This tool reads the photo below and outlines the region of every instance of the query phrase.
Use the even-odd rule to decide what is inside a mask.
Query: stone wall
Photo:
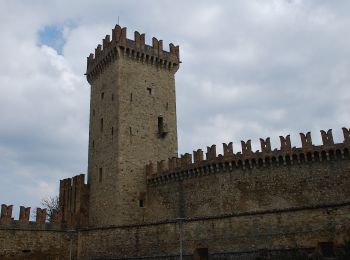
[[[0,225],[0,259],[8,260],[25,259],[33,260],[50,259],[69,259],[71,253],[72,259],[76,259],[76,247],[77,243],[76,238],[76,234],[54,229],[33,227],[29,225],[25,227],[15,228],[13,227]]]
[[[176,218],[181,216],[191,218],[260,210],[271,210],[295,207],[305,207],[322,204],[329,204],[350,201],[350,159],[341,159],[337,161],[312,162],[299,164],[258,168],[237,169],[222,171],[213,171],[176,181],[171,181],[161,184],[148,185],[146,210],[147,214],[146,221],[157,221]]]
[[[296,248],[308,248],[312,250],[317,247],[318,243],[332,241],[336,244],[341,244],[349,229],[350,223],[350,204],[337,205],[330,205],[311,208],[293,208],[280,211],[266,211],[248,212],[226,216],[208,218],[186,219],[183,226],[183,237],[184,254],[190,257],[198,248],[206,248],[213,259],[255,259],[249,257],[266,248],[270,250],[286,250]],[[179,254],[179,225],[175,222],[168,222],[128,226],[119,226],[86,230],[79,233],[79,247],[78,254],[81,259],[141,259],[148,256],[153,256],[149,259],[170,259]]]

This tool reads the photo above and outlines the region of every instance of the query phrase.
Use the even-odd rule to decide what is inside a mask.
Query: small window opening
[[[95,148],[95,143],[93,139],[92,144],[92,148]]]
[[[93,109],[92,114],[94,117],[95,115],[95,109]]]
[[[145,199],[146,195],[145,192],[140,192],[138,197],[139,205],[140,208],[144,208],[145,206]]]
[[[133,100],[133,94],[131,92],[130,97],[130,102],[134,101]]]
[[[104,92],[102,92],[101,95],[101,100],[105,99],[104,98]]]
[[[101,168],[99,168],[99,180],[100,184],[102,181],[103,169]]]
[[[114,101],[114,94],[111,95],[111,100]]]
[[[163,116],[158,116],[158,135],[163,138],[165,137],[166,133],[165,129]]]
[[[168,101],[166,104],[166,110],[168,110],[169,106]]]
[[[100,121],[100,131],[103,132],[103,118],[101,118]]]
[[[28,249],[25,249],[21,251],[24,253],[30,253],[32,251]]]
[[[129,127],[129,131],[130,137],[132,134],[132,129],[133,128]]]
[[[111,134],[113,137],[114,132],[114,128],[112,126],[111,130]]]
[[[151,95],[152,95],[152,88],[151,87],[147,87],[148,94]]]
[[[139,206],[140,208],[144,208],[144,201],[145,200],[141,199],[139,201]]]
[[[158,119],[158,131],[159,133],[163,133],[164,131],[164,121],[162,116],[159,116]]]

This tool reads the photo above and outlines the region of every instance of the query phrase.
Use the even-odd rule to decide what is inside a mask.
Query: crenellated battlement
[[[113,30],[112,28],[112,38],[110,35],[106,35],[101,44],[96,47],[94,55],[92,52],[87,58],[87,70],[86,74],[88,82],[90,83],[114,60],[121,56],[130,58],[140,62],[157,66],[166,69],[173,69],[177,70],[180,62],[179,51],[179,47],[171,43],[169,45],[169,51],[165,51],[163,48],[163,41],[153,37],[152,40],[152,45],[147,45],[145,42],[145,34],[141,34],[137,31],[134,32],[134,40],[132,40],[127,38],[127,27],[122,28],[117,24]]]
[[[52,214],[50,223],[47,222],[47,208],[36,208],[36,217],[35,221],[30,221],[31,208],[29,207],[20,206],[19,218],[16,220],[12,217],[13,205],[1,204],[1,215],[0,224],[9,227],[32,227],[43,228],[47,224],[58,227],[60,223],[59,219],[58,212],[54,210]]]
[[[148,185],[156,185],[188,178],[196,177],[213,173],[220,171],[231,171],[238,168],[243,169],[248,169],[275,166],[282,166],[305,163],[314,162],[349,159],[350,137],[350,129],[343,127],[344,142],[340,143],[334,143],[332,131],[330,128],[328,131],[321,130],[322,145],[313,145],[311,132],[304,133],[300,133],[302,147],[298,148],[291,145],[290,135],[284,136],[280,136],[280,149],[276,149],[272,150],[271,146],[270,137],[264,139],[260,137],[261,150],[252,151],[251,140],[245,141],[241,141],[241,151],[236,153],[233,150],[233,143],[223,143],[223,154],[217,155],[216,149],[216,145],[208,146],[205,160],[203,155],[203,151],[200,149],[193,151],[193,156],[194,160],[192,160],[192,155],[187,153],[178,157],[169,158],[167,162],[163,160],[156,163],[156,166],[151,162],[145,166]]]
[[[84,226],[88,224],[88,186],[85,182],[85,174],[81,174],[70,178],[64,179],[60,181],[59,200],[59,209],[60,207],[59,221],[69,226]]]
[[[52,209],[50,213],[50,223],[47,222],[47,208],[36,208],[35,221],[30,221],[31,208],[29,207],[20,206],[19,218],[16,220],[12,217],[13,205],[9,205],[1,204],[1,212],[0,225],[5,225],[9,227],[23,227],[27,225],[34,229],[37,225],[41,229],[48,224],[56,229],[67,227],[77,227],[86,226],[88,222],[88,186],[85,182],[85,176],[83,173],[72,178],[68,178],[60,181],[59,202],[59,210]]]

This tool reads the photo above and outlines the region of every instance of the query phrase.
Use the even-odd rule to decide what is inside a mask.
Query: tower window
[[[101,95],[101,100],[105,99],[104,98],[104,92],[102,92]]]
[[[100,131],[103,132],[103,118],[101,118],[100,121]]]
[[[99,182],[101,183],[102,182],[103,168],[99,168]]]
[[[141,199],[139,201],[139,206],[140,208],[144,208],[144,201],[145,200]]]
[[[111,100],[114,101],[114,94],[111,95]]]
[[[92,144],[92,148],[95,148],[95,143],[93,139]]]
[[[112,126],[111,130],[111,134],[113,137],[114,132],[114,128]]]
[[[145,200],[146,196],[145,192],[140,192],[139,195],[138,199],[139,205],[140,208],[144,208],[145,206]]]
[[[159,116],[158,119],[158,133],[161,134],[164,132],[164,121],[162,116]]]
[[[162,138],[164,138],[165,137],[167,133],[166,126],[164,123],[164,119],[162,115],[161,115],[159,116],[158,117],[158,136]]]
[[[152,95],[152,88],[151,87],[147,87],[148,94],[151,95]]]
[[[130,97],[130,102],[134,101],[133,100],[133,94],[131,92]]]
[[[168,101],[166,104],[166,110],[168,110],[169,106]]]

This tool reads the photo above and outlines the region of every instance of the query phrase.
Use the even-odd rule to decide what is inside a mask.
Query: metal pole
[[[70,250],[69,259],[72,260],[72,238],[70,235]]]
[[[182,260],[183,258],[183,222],[184,218],[178,218],[175,220],[177,220],[179,227],[179,235],[180,251],[180,255],[179,259]]]

